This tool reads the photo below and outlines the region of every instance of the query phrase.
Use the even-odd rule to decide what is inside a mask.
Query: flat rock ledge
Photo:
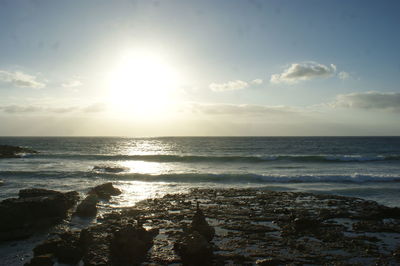
[[[35,256],[28,265],[39,265],[35,261],[52,265],[56,262],[80,262],[84,265],[164,265],[176,263],[186,265],[299,265],[307,264],[328,265],[398,265],[400,261],[400,209],[385,207],[374,202],[355,198],[320,194],[243,189],[214,190],[210,189],[196,189],[187,194],[175,194],[140,202],[134,207],[121,209],[98,218],[98,223],[83,230],[67,231],[52,239],[47,240],[35,248]]]
[[[52,190],[32,188],[34,189],[24,189],[19,191],[19,197],[7,199],[0,202],[0,241],[22,239],[30,236],[39,230],[49,228],[49,227],[58,223],[67,217],[69,211],[79,199],[78,193],[74,191],[64,193]]]

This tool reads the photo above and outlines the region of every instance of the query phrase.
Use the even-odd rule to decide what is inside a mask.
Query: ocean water
[[[209,188],[252,188],[337,194],[373,200],[389,206],[400,206],[400,137],[181,137],[147,138],[59,137],[0,137],[0,143],[27,147],[37,150],[38,154],[27,155],[19,159],[0,159],[0,179],[4,181],[4,185],[0,187],[0,199],[16,196],[19,189],[31,187],[40,187],[65,191],[76,190],[83,193],[95,185],[111,181],[125,193],[111,201],[111,206],[129,206],[142,199],[161,196],[167,193],[185,192],[194,187]]]

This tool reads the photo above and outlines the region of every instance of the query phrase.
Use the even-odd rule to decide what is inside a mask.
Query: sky
[[[0,135],[5,136],[337,136],[400,135],[400,35],[398,31],[400,24],[400,1],[329,1],[309,0],[287,1],[235,0],[193,1],[189,0],[105,1],[0,0]]]

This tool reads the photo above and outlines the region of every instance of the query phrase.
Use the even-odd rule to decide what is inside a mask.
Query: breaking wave
[[[167,182],[200,183],[206,182],[219,183],[270,183],[347,183],[384,182],[400,182],[400,175],[393,175],[387,174],[377,175],[359,174],[357,173],[349,175],[314,175],[310,174],[298,175],[265,175],[246,173],[248,174],[224,174],[202,173],[180,173],[162,174],[156,175],[152,174],[130,173],[110,173],[104,172],[82,171],[65,172],[53,171],[0,171],[0,176],[16,176],[26,178],[49,178],[53,179],[72,178],[89,178],[103,178],[109,180],[126,180],[152,182]]]
[[[82,160],[110,160],[117,161],[128,160],[154,162],[181,162],[185,163],[208,162],[214,162],[218,163],[225,162],[229,162],[236,163],[234,162],[251,163],[260,163],[272,161],[311,162],[309,163],[315,162],[319,163],[328,162],[363,162],[386,161],[400,161],[400,155],[373,155],[369,156],[365,155],[281,155],[259,156],[212,156],[190,155],[110,155],[84,155],[62,154],[40,154],[36,157],[63,159]]]

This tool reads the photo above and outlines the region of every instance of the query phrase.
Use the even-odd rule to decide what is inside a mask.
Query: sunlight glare
[[[109,101],[116,110],[130,114],[136,114],[148,116],[153,115],[159,115],[166,110],[173,100],[173,94],[178,85],[178,78],[176,70],[159,55],[143,52],[129,52],[124,54],[111,74],[110,81]]]

